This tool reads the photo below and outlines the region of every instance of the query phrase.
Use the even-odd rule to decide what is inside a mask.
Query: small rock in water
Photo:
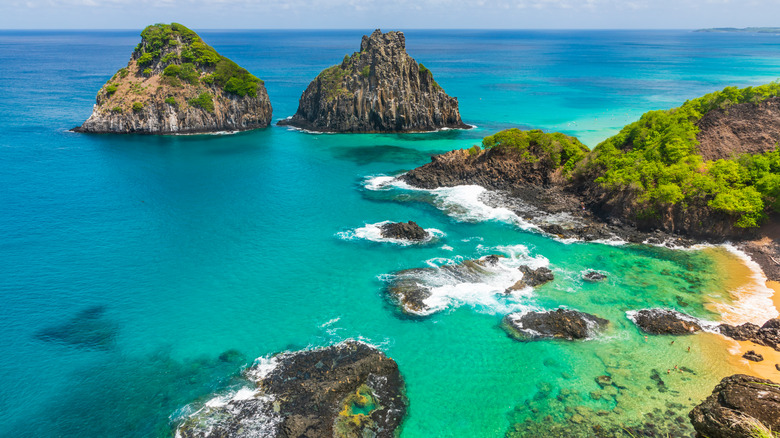
[[[416,223],[412,221],[408,221],[407,223],[400,222],[396,223],[387,223],[380,226],[381,233],[382,237],[415,241],[422,241],[429,238],[431,235]]]
[[[764,360],[763,356],[761,354],[757,353],[753,350],[749,350],[749,351],[745,353],[742,357],[748,360],[756,362],[760,362]]]
[[[505,292],[510,293],[513,291],[520,290],[526,287],[536,287],[546,283],[554,279],[554,275],[550,269],[545,267],[541,267],[536,269],[532,269],[526,265],[522,265],[517,269],[523,273],[523,277],[512,286],[508,288]]]
[[[686,335],[703,330],[697,319],[685,314],[671,310],[670,309],[643,309],[636,312],[629,312],[629,318],[644,332],[657,335],[661,334],[668,335]]]
[[[506,316],[502,322],[502,326],[512,338],[522,341],[526,341],[547,338],[561,338],[569,340],[583,339],[608,325],[609,321],[596,316],[574,310],[560,308],[554,311],[519,313],[513,313]]]
[[[591,282],[597,282],[605,280],[607,276],[599,272],[595,271],[589,271],[583,275],[583,279],[586,281]]]

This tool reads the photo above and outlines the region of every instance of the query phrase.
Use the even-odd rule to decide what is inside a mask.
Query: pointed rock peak
[[[405,37],[402,31],[391,31],[383,34],[380,29],[376,29],[370,36],[364,35],[362,38],[360,51],[365,52],[379,49],[380,48],[388,48],[400,50],[405,50]]]

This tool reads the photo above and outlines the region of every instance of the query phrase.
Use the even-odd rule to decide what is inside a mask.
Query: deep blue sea
[[[379,182],[429,161],[430,155],[479,143],[482,137],[508,127],[536,128],[576,135],[591,148],[648,110],[667,108],[728,85],[757,85],[780,78],[780,36],[657,31],[438,31],[407,30],[407,52],[428,67],[449,95],[458,96],[462,118],[477,129],[406,135],[322,135],[276,127],[232,135],[175,136],[87,135],[67,132],[88,118],[98,90],[127,60],[140,38],[137,31],[0,31],[0,437],[169,437],[182,418],[213,396],[235,388],[237,373],[257,357],[358,338],[378,346],[397,361],[406,382],[410,406],[401,437],[500,437],[527,418],[565,423],[578,408],[605,411],[615,424],[633,425],[648,411],[678,402],[687,406],[703,397],[731,368],[720,361],[728,353],[710,334],[688,339],[671,348],[666,338],[644,340],[624,312],[653,305],[675,308],[716,322],[724,317],[719,309],[742,309],[742,319],[764,321],[772,306],[741,302],[720,268],[737,257],[723,249],[680,251],[641,246],[562,242],[528,230],[524,221],[505,210],[488,206],[475,186],[420,192]],[[277,120],[294,114],[300,94],[319,71],[357,50],[365,31],[201,31],[203,40],[265,81]],[[389,274],[402,269],[442,265],[494,253],[506,254],[506,271],[477,283],[444,282],[436,285],[436,314],[417,319],[403,318],[383,294]],[[613,328],[601,338],[583,342],[516,343],[498,327],[502,316],[514,310],[554,308],[561,304],[611,319]],[[408,246],[372,240],[372,223],[412,220],[441,233],[434,243]],[[513,266],[526,261],[552,267],[557,280],[534,291],[506,297],[498,293],[511,284]],[[648,396],[651,371],[678,364],[695,369],[697,378],[671,376],[666,383],[674,391]],[[594,377],[608,372],[626,380],[619,395],[595,398]],[[582,282],[581,273],[589,268],[606,272],[609,280],[596,284]]]

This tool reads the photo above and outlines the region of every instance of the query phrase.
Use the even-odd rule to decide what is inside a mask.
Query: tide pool
[[[773,35],[691,33],[687,31],[410,31],[406,32],[407,49],[459,103],[464,122],[478,126],[474,130],[402,135],[309,134],[278,127],[231,135],[175,136],[85,135],[66,132],[89,116],[96,91],[128,58],[139,38],[136,32],[0,32],[0,206],[0,436],[170,436],[180,418],[218,393],[238,386],[237,372],[256,358],[356,338],[375,344],[397,361],[406,381],[410,406],[401,437],[497,437],[513,429],[531,437],[522,423],[529,418],[541,425],[568,424],[575,413],[608,412],[592,416],[596,424],[632,426],[657,409],[683,412],[707,394],[719,379],[737,369],[714,334],[672,339],[642,336],[624,312],[647,307],[671,307],[717,323],[720,306],[738,302],[736,281],[722,277],[723,259],[734,262],[735,255],[715,249],[683,251],[643,246],[565,243],[525,229],[522,220],[484,205],[474,188],[428,192],[372,184],[427,162],[432,154],[477,144],[483,136],[508,127],[540,128],[575,135],[592,147],[647,110],[671,107],[727,85],[756,85],[774,80],[780,70],[780,40]],[[358,49],[362,31],[199,31],[207,43],[266,81],[277,121],[294,113],[300,93],[318,72]],[[400,270],[453,263],[493,253],[545,261],[557,279],[517,299],[457,287],[441,289],[446,307],[424,319],[403,317],[385,295],[387,275]],[[604,336],[583,342],[515,342],[504,333],[499,323],[507,311],[566,306],[608,318],[612,324]],[[433,243],[406,246],[360,238],[358,230],[385,221],[413,221],[441,232]],[[584,283],[581,273],[592,268],[608,274],[605,283]],[[609,372],[622,387],[603,388],[594,379]],[[675,365],[694,371],[667,374]],[[660,392],[655,369],[669,391]],[[741,314],[744,321],[767,316]]]

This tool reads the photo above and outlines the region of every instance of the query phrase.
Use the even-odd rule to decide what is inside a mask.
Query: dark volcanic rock
[[[751,427],[751,422],[759,421],[764,426],[773,430],[780,430],[780,385],[769,380],[743,375],[734,375],[725,378],[717,385],[710,396],[703,402],[692,410],[689,415],[698,437],[719,438],[751,438],[755,436]]]
[[[523,278],[505,291],[508,293],[528,287],[536,287],[546,283],[554,279],[554,275],[550,269],[545,267],[540,267],[536,269],[532,269],[526,265],[523,265],[518,268],[523,274]]]
[[[387,223],[380,226],[382,237],[415,241],[422,241],[429,238],[431,235],[416,223],[412,221],[405,223],[401,222],[395,223]]]
[[[185,438],[310,437],[393,437],[406,412],[407,402],[403,393],[404,383],[396,363],[378,350],[361,342],[349,341],[337,345],[316,350],[282,354],[273,358],[277,365],[268,372],[263,365],[257,365],[247,370],[246,375],[254,384],[251,394],[233,398],[225,403],[208,405],[185,421],[178,427],[177,436]]]
[[[280,121],[279,125],[288,125],[311,130],[329,132],[394,132],[429,131],[445,128],[468,128],[460,118],[457,99],[447,95],[434,79],[432,73],[406,53],[404,33],[400,32],[383,33],[378,29],[369,36],[363,36],[360,51],[345,57],[342,63],[324,70],[309,85],[300,98],[298,110],[290,119]]]
[[[630,312],[629,317],[641,330],[649,334],[680,335],[687,335],[702,330],[702,328],[697,319],[685,314],[671,310],[665,309],[644,309],[636,312]]]
[[[467,260],[459,264],[446,265],[436,268],[418,268],[399,271],[395,273],[386,290],[389,297],[399,308],[405,314],[415,316],[424,316],[441,309],[433,309],[425,301],[431,297],[431,287],[454,285],[460,283],[476,283],[484,281],[486,277],[494,273],[494,268],[502,257],[497,255],[490,255],[476,260]]]
[[[764,360],[763,356],[753,350],[748,350],[742,357],[748,360],[756,362],[760,362]]]
[[[583,279],[586,281],[591,282],[597,282],[605,280],[607,276],[599,272],[595,271],[589,271],[583,275]]]
[[[768,321],[760,327],[751,323],[746,323],[739,326],[734,326],[722,323],[719,327],[721,334],[734,339],[742,341],[750,341],[757,344],[770,347],[780,351],[780,318],[776,318]]]
[[[560,308],[554,311],[540,312],[515,313],[505,316],[502,322],[502,326],[510,336],[518,340],[525,341],[546,338],[561,338],[570,340],[583,339],[608,325],[609,321],[590,314],[568,309]]]
[[[263,81],[209,47],[196,33],[178,23],[149,25],[142,33],[142,40],[133,53],[126,67],[119,70],[98,92],[92,114],[81,127],[73,128],[75,132],[162,134],[238,131],[262,128],[271,124],[272,108]]]

